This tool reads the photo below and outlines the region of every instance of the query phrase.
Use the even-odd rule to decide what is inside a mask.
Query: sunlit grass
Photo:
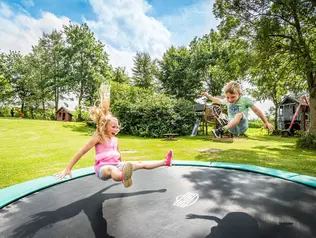
[[[248,138],[230,142],[212,141],[210,136],[180,137],[178,141],[165,141],[161,139],[153,139],[119,135],[119,146],[122,152],[124,160],[161,160],[170,148],[174,150],[174,159],[179,160],[213,161],[249,164],[289,171],[307,175],[316,176],[316,151],[310,151],[295,148],[295,138],[287,138],[268,136],[266,130],[250,128],[247,133]],[[93,132],[91,128],[86,127],[84,123],[48,121],[7,118],[0,118],[0,188],[33,179],[53,174],[63,169],[72,157],[90,138]],[[75,165],[74,169],[92,166],[94,162],[94,149],[92,149]],[[220,153],[203,153],[198,151],[209,149],[221,149]]]

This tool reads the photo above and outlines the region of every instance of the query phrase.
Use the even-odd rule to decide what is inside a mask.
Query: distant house
[[[57,121],[72,121],[72,118],[74,111],[68,109],[64,107],[60,107],[57,111],[56,113],[56,117]]]
[[[299,105],[300,104],[300,100],[287,96],[283,99],[283,100],[279,106],[278,111],[279,109],[278,118],[278,124],[279,128],[284,129],[288,129]],[[309,129],[310,111],[309,107],[306,103],[305,100],[302,100],[301,103],[302,103],[293,125],[293,130],[303,130],[305,131]]]

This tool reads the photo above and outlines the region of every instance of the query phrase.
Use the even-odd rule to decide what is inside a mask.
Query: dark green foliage
[[[304,132],[299,134],[299,138],[297,139],[296,144],[297,148],[314,149],[316,149],[316,133],[312,132]]]
[[[164,53],[163,58],[159,63],[159,80],[162,86],[164,92],[172,97],[186,99],[191,100],[196,98],[201,93],[202,85],[202,80],[198,77],[193,77],[192,70],[190,70],[191,52],[185,47],[174,48],[173,46]]]
[[[306,89],[309,93],[311,108],[311,116],[316,115],[315,105],[316,93],[315,61],[316,57],[315,44],[316,36],[315,32],[316,10],[316,6],[315,1],[308,0],[256,1],[216,0],[214,6],[214,15],[221,19],[219,26],[220,33],[228,39],[233,40],[235,39],[247,41],[251,55],[249,59],[251,70],[250,75],[247,77],[251,84],[257,86],[255,96],[262,100],[270,99],[274,103],[276,110],[284,93],[291,92],[298,93]],[[311,118],[310,131],[316,132],[316,120]],[[275,119],[277,119],[277,111],[275,111]]]
[[[154,63],[151,58],[149,54],[150,53],[145,52],[141,53],[137,52],[136,55],[133,60],[134,61],[134,65],[132,70],[133,72],[133,82],[135,86],[147,89],[152,89],[154,86],[154,71],[155,73]]]
[[[165,95],[152,93],[151,91],[125,85],[116,84],[112,83],[111,92],[111,112],[120,119],[121,133],[145,137],[155,137],[153,138],[161,137],[166,133],[177,133],[181,135],[186,135],[190,134],[195,121],[193,105],[190,101],[171,99]]]
[[[263,122],[260,120],[257,121],[249,122],[248,125],[249,128],[263,128]]]
[[[0,107],[0,117],[11,117],[10,113],[11,107],[3,106],[4,107]]]

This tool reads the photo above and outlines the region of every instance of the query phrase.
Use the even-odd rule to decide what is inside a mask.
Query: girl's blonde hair
[[[235,81],[230,81],[232,82],[227,83],[224,88],[224,90],[225,94],[230,93],[232,94],[239,93],[241,96],[242,92],[241,87],[239,83]]]
[[[94,106],[90,108],[89,113],[91,119],[95,122],[96,126],[96,132],[94,133],[100,137],[102,141],[107,141],[109,138],[107,134],[107,126],[112,122],[117,122],[118,124],[118,120],[116,117],[112,116],[109,110],[110,108],[110,86],[105,84],[102,84],[99,89],[98,93],[99,95],[99,99]],[[99,102],[99,104],[97,107],[97,102]]]

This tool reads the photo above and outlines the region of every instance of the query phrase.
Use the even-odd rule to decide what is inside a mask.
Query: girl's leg
[[[106,179],[111,177],[113,180],[117,181],[121,181],[122,179],[122,175],[121,171],[118,170],[117,167],[110,165],[106,165],[101,168],[101,176],[103,176],[99,179]]]
[[[124,163],[120,171],[118,168],[118,167],[110,165],[103,166],[99,174],[100,179],[104,180],[105,179],[110,177],[115,181],[122,181],[125,187],[130,187],[132,184],[132,179],[131,177],[133,173],[133,166],[131,163],[127,162],[128,163]]]
[[[166,156],[164,160],[159,161],[147,162],[132,162],[133,168],[134,171],[140,169],[146,169],[148,170],[157,168],[163,166],[171,166],[172,162],[172,159],[173,153],[171,149]]]

